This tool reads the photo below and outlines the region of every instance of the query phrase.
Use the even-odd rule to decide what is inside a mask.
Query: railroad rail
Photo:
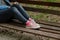
[[[59,40],[60,38],[60,28],[58,26],[54,27],[56,26],[52,26],[40,24],[42,26],[39,30],[35,30],[24,28],[22,24],[21,25],[18,23],[12,22],[14,23],[2,23],[0,24],[0,28],[3,27],[4,28],[8,28],[6,29],[4,30],[8,30],[7,29],[14,30],[23,32],[30,33],[36,35],[47,37],[57,39]]]
[[[23,1],[25,0],[17,0],[18,2],[23,3],[30,4],[41,5],[49,6],[53,6],[60,7],[60,3],[53,2],[49,2],[39,1],[27,0]]]
[[[41,26],[42,27],[38,30],[36,30],[24,28],[25,25],[22,24],[17,22],[4,23],[0,23],[0,28],[5,28],[5,30],[9,29],[12,30],[21,31],[23,34],[24,32],[29,33],[35,35],[41,36],[45,37],[52,38],[59,40],[60,40],[60,24],[59,23],[49,22],[43,21],[41,20],[38,22]],[[32,4],[40,5],[49,6],[53,6],[60,7],[60,3],[48,2],[38,1],[26,0],[27,1],[21,0],[16,0],[21,3]],[[51,10],[45,9],[39,9],[27,7],[24,7],[26,10],[35,12],[41,12],[45,13],[46,12],[56,15],[60,15],[60,11]],[[39,11],[37,11],[37,10],[38,10]]]

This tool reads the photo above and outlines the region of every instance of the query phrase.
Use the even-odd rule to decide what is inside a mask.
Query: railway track
[[[12,30],[21,31],[23,34],[24,32],[29,33],[35,35],[41,36],[45,37],[52,38],[60,40],[60,28],[59,28],[57,24],[57,26],[53,26],[42,24],[39,25],[43,26],[38,30],[36,30],[24,28],[25,25],[13,22],[11,23],[2,23],[0,24],[0,28],[3,27],[1,28],[5,28],[5,30],[9,29]]]

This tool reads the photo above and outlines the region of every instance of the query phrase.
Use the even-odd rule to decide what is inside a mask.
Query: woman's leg
[[[30,18],[30,17],[22,6],[18,4],[13,4],[13,7],[16,7],[19,11],[19,13],[20,11],[22,15],[28,20],[32,23],[30,28],[34,28],[32,29],[36,28],[34,29],[40,28],[40,25],[33,20],[35,19]],[[28,28],[29,28],[29,27],[28,26]]]
[[[11,9],[11,13],[14,13],[14,18],[15,18],[24,23],[28,22],[27,21],[27,20],[19,11],[16,7],[11,7],[12,11]]]
[[[25,24],[26,24],[26,28],[30,28],[35,29],[39,28],[41,26],[39,26],[35,24],[34,24],[25,18],[19,11],[16,7],[12,7],[12,8],[11,12],[14,13],[14,17]]]
[[[30,18],[25,9],[19,4],[13,4],[12,6],[17,8],[26,19],[29,19]]]

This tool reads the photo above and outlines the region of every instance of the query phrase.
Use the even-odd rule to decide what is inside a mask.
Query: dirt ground
[[[18,39],[11,36],[0,34],[0,40],[16,40]]]

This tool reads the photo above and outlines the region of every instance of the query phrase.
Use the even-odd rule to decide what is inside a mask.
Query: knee
[[[11,7],[10,10],[12,12],[16,12],[18,9],[15,7]]]

